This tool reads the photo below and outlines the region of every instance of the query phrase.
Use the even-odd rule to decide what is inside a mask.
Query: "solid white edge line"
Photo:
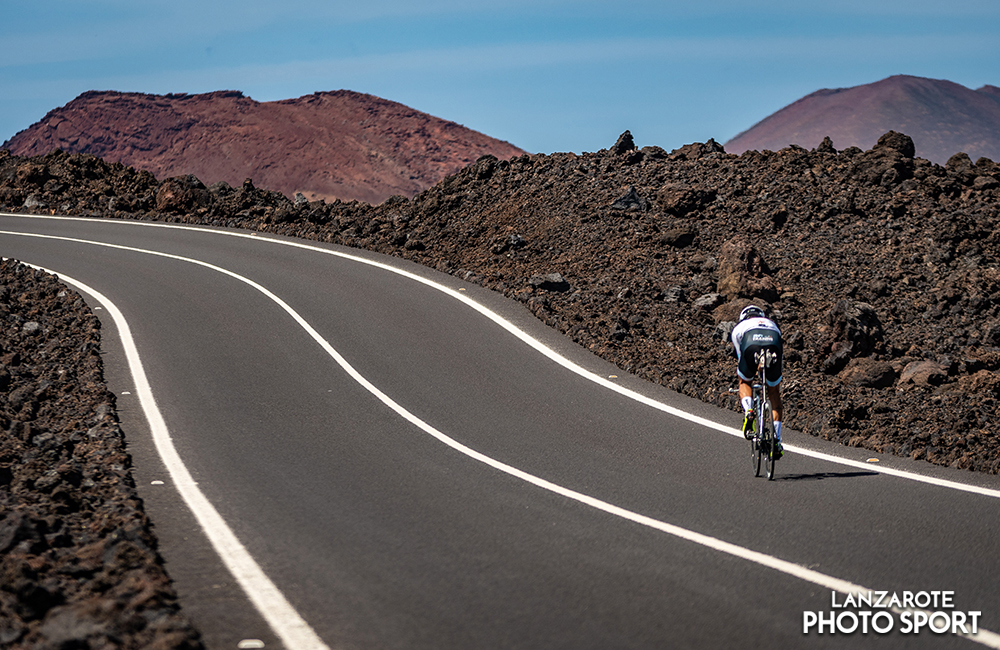
[[[164,419],[156,403],[127,321],[116,305],[101,293],[82,282],[43,267],[25,264],[56,276],[64,282],[94,297],[111,316],[119,333],[141,406],[148,422],[156,448],[178,491],[204,530],[215,550],[253,604],[288,650],[329,650],[328,646],[319,638],[255,561],[217,511],[200,490],[177,452]]]
[[[378,268],[409,278],[450,296],[482,314],[540,353],[569,370],[603,387],[646,405],[674,416],[722,433],[742,438],[743,434],[739,429],[715,422],[670,406],[612,382],[580,366],[553,350],[495,312],[465,295],[437,282],[388,264],[302,242],[259,236],[266,233],[244,233],[212,228],[154,222],[43,215],[27,215],[0,213],[5,216],[53,220],[80,221],[105,224],[123,224],[159,228],[175,229],[234,237],[298,248],[342,258]],[[860,462],[786,443],[783,450],[822,460],[937,486],[1000,499],[1000,490],[928,476],[904,470]],[[8,234],[25,234],[13,232]]]
[[[399,415],[444,444],[465,455],[495,469],[551,492],[607,513],[738,558],[744,559],[814,584],[846,594],[872,591],[865,587],[821,573],[797,564],[671,524],[659,521],[555,484],[485,455],[458,442],[411,413],[375,386],[363,376],[322,337],[312,326],[284,301],[261,285],[236,273],[206,262],[172,254],[101,242],[47,235],[1,232],[8,234],[76,242],[144,253],[191,263],[211,269],[239,280],[258,290],[281,307],[358,383]],[[256,567],[259,574],[274,590],[273,596],[283,601],[309,634],[315,635],[258,567],[211,505],[197,488],[170,442],[169,434],[157,408],[133,343],[132,350],[146,391],[137,384],[141,396],[148,390],[148,398],[162,426],[170,451],[183,470],[182,474],[208,510],[217,518],[219,524],[232,538],[216,548],[218,553],[228,552],[241,553],[239,568],[248,571]],[[1000,635],[980,627],[977,634],[958,634],[972,641],[1000,650]],[[111,302],[107,301],[107,307],[115,311],[127,330],[127,323]],[[574,367],[579,367],[552,351],[552,354]],[[659,403],[637,394],[645,402]],[[378,262],[373,265],[395,270]],[[421,279],[406,272],[400,272],[415,279]],[[671,411],[677,410],[666,405],[660,405]],[[239,580],[237,569],[230,568]],[[441,286],[449,293],[458,293]],[[581,373],[593,374],[581,368]],[[255,606],[262,607],[255,598]],[[230,548],[228,544],[235,544],[236,548]],[[253,594],[248,590],[248,595],[253,599]],[[298,646],[303,647],[326,647],[322,646]],[[480,307],[475,302],[470,305]]]

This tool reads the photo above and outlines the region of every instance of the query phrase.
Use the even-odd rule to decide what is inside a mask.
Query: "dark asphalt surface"
[[[830,610],[830,589],[583,505],[496,470],[439,442],[385,406],[350,377],[275,302],[239,280],[188,262],[82,243],[0,233],[0,254],[55,270],[100,290],[125,314],[177,449],[202,491],[297,611],[330,648],[480,648],[983,647],[950,635],[802,634],[803,611]],[[167,252],[208,262],[258,282],[290,305],[367,379],[410,412],[465,446],[550,482],[632,511],[877,590],[953,590],[956,610],[982,612],[981,627],[1000,631],[1000,499],[921,483],[792,453],[778,463],[777,481],[753,478],[745,441],[667,414],[606,389],[556,364],[458,300],[398,274],[334,256],[247,238],[118,222],[49,220],[0,215],[0,231],[47,233]],[[262,639],[269,649],[281,644],[224,568],[176,492],[153,446],[111,321],[104,322],[106,371],[135,462],[135,476],[185,608],[211,648],[235,648],[241,639]],[[318,245],[402,267],[484,302],[580,365],[666,403],[735,427],[739,418],[622,374],[538,322],[521,307],[483,289],[405,262],[340,247]],[[882,456],[880,464],[1000,489],[1000,480]],[[785,442],[863,460],[873,455],[787,432]]]

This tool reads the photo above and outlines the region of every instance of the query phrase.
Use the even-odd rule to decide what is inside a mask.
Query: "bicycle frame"
[[[775,460],[773,456],[774,434],[773,415],[770,401],[767,396],[765,369],[768,359],[764,351],[758,357],[758,367],[752,385],[752,408],[755,418],[753,435],[751,439],[751,460],[755,476],[760,476],[761,460],[763,459],[768,480],[774,480]]]

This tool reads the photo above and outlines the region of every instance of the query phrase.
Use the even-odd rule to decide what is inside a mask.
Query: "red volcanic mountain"
[[[779,150],[791,144],[813,149],[828,135],[837,149],[855,146],[866,150],[871,148],[882,134],[892,130],[911,136],[918,156],[943,165],[954,153],[965,152],[974,161],[981,157],[1000,161],[1000,88],[989,85],[973,90],[949,81],[899,75],[870,84],[843,89],[823,89],[808,95],[773,114],[723,145],[727,152],[738,154],[748,150]]]
[[[86,153],[151,172],[157,178],[193,174],[207,184],[223,180],[235,186],[250,178],[260,187],[279,191],[290,197],[299,191],[310,199],[356,199],[376,204],[393,195],[411,197],[489,153],[503,160],[525,153],[518,148],[459,125],[374,96],[343,90],[272,102],[258,102],[237,91],[160,95],[93,91],[82,94],[2,145],[19,156],[41,155],[58,148],[68,153]]]

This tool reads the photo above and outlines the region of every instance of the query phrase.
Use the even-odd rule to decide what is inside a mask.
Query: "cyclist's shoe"
[[[783,447],[781,441],[774,441],[772,447],[772,459],[775,460],[781,459],[783,455]]]
[[[753,411],[751,410],[745,413],[742,429],[743,434],[747,440],[753,439],[754,431],[754,422]]]

